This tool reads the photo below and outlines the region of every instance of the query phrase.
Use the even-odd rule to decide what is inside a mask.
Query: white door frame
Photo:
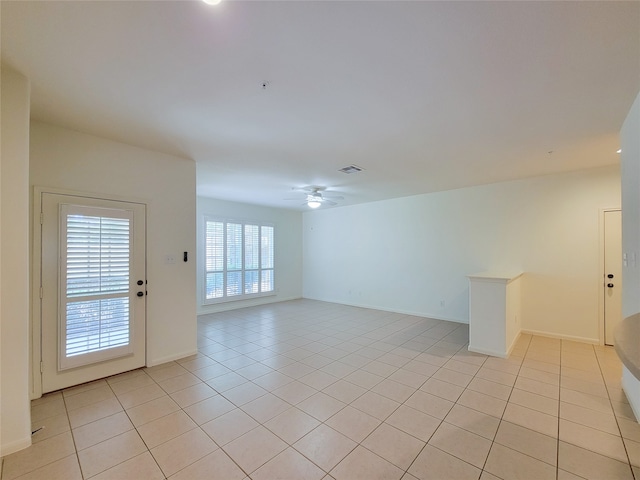
[[[42,357],[42,339],[41,322],[42,318],[41,301],[41,294],[42,280],[41,276],[42,260],[41,256],[42,248],[41,200],[42,194],[54,194],[123,202],[143,204],[148,211],[148,201],[144,199],[106,194],[85,192],[63,189],[38,186],[34,186],[32,208],[32,231],[31,238],[32,242],[31,257],[31,298],[30,333],[31,346],[30,397],[33,400],[41,397],[43,392],[41,367]],[[145,344],[148,338],[144,338]],[[145,364],[148,362],[145,357]]]
[[[606,276],[605,267],[605,213],[608,212],[621,211],[621,207],[612,207],[610,208],[601,208],[599,214],[599,250],[598,269],[599,273],[598,282],[598,304],[599,308],[598,312],[599,322],[599,345],[604,346],[605,342],[605,274]]]

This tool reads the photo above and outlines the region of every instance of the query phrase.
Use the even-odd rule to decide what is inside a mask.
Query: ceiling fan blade
[[[322,193],[323,198],[325,198],[335,200],[344,200],[344,197],[340,195],[336,195],[329,193]]]
[[[332,201],[325,198],[324,197],[321,201],[321,203],[322,203],[333,206],[337,205],[337,203]]]
[[[307,194],[310,193],[316,192],[320,192],[325,191],[326,187],[315,186],[309,185],[311,186],[296,187],[292,187],[291,190],[293,192],[298,192]]]

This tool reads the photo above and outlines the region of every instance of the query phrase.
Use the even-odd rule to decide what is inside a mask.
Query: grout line
[[[138,430],[137,426],[133,422],[126,409],[113,389],[111,383],[106,382],[114,396],[120,405],[122,411],[127,417],[133,428],[140,439],[142,441],[151,457],[161,473],[166,479],[166,476],[160,467],[155,458],[151,453],[151,450]],[[106,471],[117,466],[140,455],[136,455],[136,456],[119,463],[115,465],[110,466]],[[148,376],[144,370],[141,370],[145,373],[143,374]],[[150,378],[155,382],[154,378],[148,377]],[[119,411],[115,414],[120,413]],[[131,377],[134,378],[136,377]],[[142,388],[144,387],[139,387]],[[122,432],[125,433],[127,432]],[[123,433],[119,434],[120,435]],[[110,437],[113,438],[115,437]],[[84,479],[84,474],[83,477]]]
[[[76,442],[75,437],[69,416],[69,411],[67,405],[65,396],[62,390],[61,392],[61,396],[63,403],[68,424],[69,424],[69,434],[71,435],[71,439],[73,443],[74,451],[77,463],[78,463],[79,470],[83,479],[86,478],[82,468],[82,464],[80,463],[79,454]]]
[[[607,392],[607,396],[618,430],[623,446],[629,467],[631,471],[632,478],[635,479],[635,473],[632,467],[630,458],[626,443],[620,427],[620,423],[618,419],[618,416],[615,411],[609,390],[609,387],[607,383],[604,375],[602,366],[599,358],[595,351],[595,348],[593,348],[596,359],[601,376]]]
[[[530,346],[533,337],[530,337],[519,367],[516,375],[516,379],[511,387],[511,390],[508,397],[505,402],[505,407],[499,420],[498,426],[492,440],[490,448],[488,453],[483,464],[482,471],[483,473],[485,470],[486,464],[493,448],[496,443],[495,439],[499,431],[503,421],[504,414],[509,404],[509,401],[515,387],[516,382]]]
[[[334,363],[340,362],[356,369],[353,372],[338,378],[332,383],[319,390],[311,386],[316,393],[319,392],[334,398],[336,398],[326,393],[323,390],[340,381],[344,381],[351,384],[352,382],[346,379],[349,375],[361,371],[377,376],[383,379],[371,387],[366,388],[354,383],[355,386],[365,388],[363,394],[347,403],[327,419],[320,421],[320,424],[300,438],[303,438],[313,432],[322,425],[326,425],[326,422],[341,411],[344,410],[348,405],[368,415],[370,414],[361,410],[353,405],[354,402],[363,395],[365,395],[370,392],[377,393],[372,390],[383,381],[392,379],[390,377],[400,370],[405,368],[410,363],[415,361],[421,361],[416,359],[421,353],[428,353],[428,350],[433,347],[437,347],[441,342],[445,342],[442,345],[448,344],[446,348],[449,348],[450,345],[457,345],[457,350],[452,353],[447,353],[442,358],[446,361],[440,365],[427,364],[437,369],[430,375],[418,387],[406,386],[414,391],[412,393],[409,399],[418,392],[423,392],[432,395],[434,394],[420,390],[431,378],[441,370],[451,371],[472,377],[471,380],[463,387],[443,380],[446,383],[451,383],[451,385],[462,388],[462,391],[455,401],[451,401],[448,397],[443,399],[452,403],[451,407],[441,420],[438,418],[439,421],[437,426],[427,440],[418,439],[426,444],[420,450],[405,470],[403,467],[399,467],[380,455],[368,449],[362,444],[403,405],[406,405],[407,399],[403,401],[398,401],[390,397],[391,400],[399,404],[383,419],[376,417],[376,421],[381,422],[364,438],[360,442],[354,442],[356,445],[343,456],[337,464],[327,471],[300,452],[293,446],[299,439],[291,443],[282,439],[286,445],[285,452],[288,448],[292,448],[316,466],[328,474],[357,448],[361,446],[371,452],[378,457],[400,469],[403,470],[404,474],[407,474],[410,469],[425,449],[429,442],[444,422],[447,416],[452,410],[460,398],[469,389],[469,385],[476,378],[504,385],[492,380],[483,379],[477,375],[485,367],[490,370],[516,376],[516,379],[513,384],[504,386],[509,386],[509,395],[506,400],[482,392],[475,392],[505,402],[505,408],[502,411],[495,433],[492,439],[489,439],[491,443],[488,452],[479,471],[483,472],[493,447],[497,441],[495,440],[500,427],[505,420],[503,419],[507,407],[514,391],[517,379],[519,378],[528,354],[531,350],[535,336],[529,336],[518,367],[518,372],[515,374],[492,368],[486,365],[487,360],[491,358],[486,356],[480,364],[469,362],[468,364],[477,367],[476,372],[472,375],[445,367],[451,359],[465,363],[464,360],[455,359],[454,357],[464,349],[466,344],[460,345],[447,340],[448,337],[458,331],[459,326],[454,328],[439,339],[432,339],[435,342],[411,357],[400,355],[397,352],[404,348],[412,349],[415,353],[418,349],[414,349],[412,346],[403,347],[417,337],[423,335],[433,328],[437,328],[439,324],[434,324],[427,328],[419,327],[419,321],[409,323],[402,321],[410,316],[397,317],[392,323],[386,324],[382,320],[384,318],[379,316],[372,320],[377,326],[371,330],[367,330],[367,333],[359,335],[354,333],[368,324],[364,317],[360,316],[356,319],[348,321],[346,325],[343,324],[343,328],[337,328],[341,320],[348,318],[349,312],[345,315],[332,316],[334,318],[328,327],[322,322],[322,328],[319,325],[318,320],[322,318],[322,314],[314,315],[312,320],[300,322],[295,313],[283,319],[284,321],[281,329],[278,328],[271,329],[268,335],[264,334],[259,325],[263,323],[262,320],[246,320],[251,317],[248,316],[245,319],[242,316],[236,318],[228,329],[215,329],[226,337],[233,337],[231,341],[234,343],[234,347],[226,347],[225,344],[212,339],[216,343],[205,346],[203,348],[216,344],[229,350],[232,350],[239,355],[233,358],[241,358],[240,356],[249,358],[253,363],[251,365],[266,365],[272,370],[266,374],[277,372],[284,375],[280,370],[263,363],[262,360],[256,360],[242,353],[234,348],[245,349],[244,346],[250,344],[260,347],[260,349],[267,349],[275,354],[265,360],[300,349],[304,349],[305,346],[323,344],[324,348],[322,350],[317,350],[316,346],[312,350],[309,349],[310,355],[297,360],[286,355],[283,355],[293,361],[293,364],[305,365],[312,369],[310,373],[314,373],[319,371],[324,372],[323,368]],[[559,372],[558,393],[558,411],[557,411],[558,430],[556,439],[556,480],[559,474],[559,425],[560,425],[560,393],[562,387],[562,365],[563,355],[572,352],[566,351],[565,353],[563,347],[563,341],[560,342],[560,364],[559,364],[560,373]],[[331,349],[332,357],[324,357],[331,361],[319,368],[304,363],[304,360],[316,356],[324,356],[322,352]],[[383,363],[395,369],[387,375],[384,374],[380,375],[376,373],[369,372],[363,368],[375,362]],[[277,335],[284,335],[286,339],[266,347],[256,343],[256,338],[252,332],[263,335],[263,338],[275,338]],[[322,328],[331,328],[331,335],[328,336],[340,341],[330,346],[317,339],[318,332],[322,331]],[[250,478],[250,475],[235,462],[225,450],[224,447],[217,444],[202,428],[201,425],[196,424],[195,428],[202,430],[218,449],[220,449],[241,471]],[[405,360],[400,367],[396,364],[400,362],[394,362],[395,364],[387,363],[379,359],[390,354],[402,357]],[[355,367],[349,363],[342,362],[347,357],[358,355],[367,361],[362,365]],[[79,465],[78,449],[75,443],[75,437],[73,437],[73,429],[71,429],[65,397],[62,395],[68,422],[69,423],[77,459]],[[298,408],[299,410],[304,411],[297,406],[301,403],[294,405],[274,394],[272,390],[264,387],[265,393],[257,398],[262,398],[266,394],[271,394],[289,404],[292,408]],[[373,358],[370,355],[363,355],[359,352],[370,349],[378,350],[381,354]],[[111,391],[129,419],[131,421],[127,411],[114,391],[111,384],[107,382]],[[171,395],[165,391],[156,380],[143,370],[143,373],[154,381],[152,382],[156,385],[171,399]],[[594,349],[593,352],[596,356],[602,378],[604,379],[603,367],[600,360]],[[437,446],[430,445],[470,465],[470,463],[445,450],[441,450]],[[608,399],[613,411],[613,406],[609,387],[605,381],[605,387],[607,388]],[[200,354],[217,363],[214,364],[225,365],[209,355],[203,353]],[[145,446],[150,454],[150,450],[135,425],[131,422],[137,433],[143,441]],[[270,419],[263,423],[258,421],[258,426],[264,427],[268,431],[275,435],[266,425]],[[225,392],[219,392],[214,387],[213,390],[216,395],[220,395],[222,398],[227,398],[224,393],[231,389],[225,390]],[[213,330],[215,328],[199,321],[199,327]],[[278,347],[279,344],[281,346],[288,345],[294,347],[283,352]],[[259,385],[253,382],[264,375],[254,378],[253,380],[246,379],[247,381],[242,384],[244,385],[250,382],[252,385]],[[282,453],[278,453],[276,456],[270,458],[264,464],[257,467],[254,472]],[[410,336],[411,329],[420,328],[420,333],[413,333],[413,337]],[[617,415],[614,413],[620,435],[623,439]],[[234,407],[244,412],[243,407],[247,404],[244,404],[240,407],[231,402]],[[317,326],[317,328],[310,332],[305,329],[311,326]],[[478,434],[462,427],[456,427],[476,435]],[[195,372],[184,367],[185,371],[193,375]],[[361,362],[356,361],[358,357],[352,357],[355,364],[360,364]],[[384,342],[386,337],[388,340],[390,336],[393,343]],[[489,415],[470,407],[464,407],[482,413],[484,415]],[[169,363],[168,365],[177,364],[182,366],[179,361]],[[528,455],[526,453],[518,452],[540,461],[538,458]],[[154,461],[162,473],[161,469],[154,457],[151,455]],[[417,438],[401,429],[399,430],[414,438]],[[297,335],[296,332],[306,332],[305,335]],[[200,384],[208,385],[207,382],[200,380]],[[419,373],[411,370],[406,371],[419,375]],[[0,463],[0,479],[3,465]],[[316,336],[316,340],[310,340],[309,337]],[[292,381],[300,381],[299,378],[292,378]],[[631,469],[628,452],[627,452],[627,459]],[[180,407],[180,410],[186,414],[184,408]],[[244,325],[248,321],[251,322],[250,325]],[[222,361],[228,361],[229,359],[225,357]],[[388,359],[390,361],[394,360],[393,356]],[[427,415],[434,416],[424,412],[418,411]],[[241,368],[230,370],[235,372]],[[433,353],[441,356],[443,353]],[[183,468],[187,468],[195,461]],[[480,434],[481,438],[488,439]],[[114,468],[116,465],[113,465],[108,468]],[[211,333],[209,333],[213,337],[217,336]],[[244,328],[244,333],[239,329]],[[304,339],[306,343],[300,343]],[[211,355],[216,355],[217,352],[212,353]],[[155,399],[150,400],[142,404],[147,403]],[[222,415],[219,415],[215,418],[220,418]],[[622,440],[626,451],[626,445]],[[359,343],[366,340],[366,343]],[[455,336],[451,338],[457,340]],[[162,381],[169,380],[164,378]],[[388,398],[386,395],[381,396]],[[274,322],[278,320],[270,320]],[[436,397],[443,398],[438,395]],[[433,333],[441,330],[436,330]],[[338,351],[338,356],[335,351]],[[475,468],[480,468],[474,465]],[[632,476],[634,474],[632,469]],[[197,463],[200,459],[196,460]],[[242,343],[236,343],[238,341]],[[250,432],[246,432],[245,435]],[[253,351],[248,353],[251,354]]]
[[[557,416],[558,420],[557,429],[556,452],[556,480],[559,480],[560,462],[560,412],[562,397],[562,380],[563,358],[563,340],[560,340],[560,357],[559,368],[558,391],[558,405]]]

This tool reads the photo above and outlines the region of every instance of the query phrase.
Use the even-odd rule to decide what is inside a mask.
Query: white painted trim
[[[147,367],[151,367],[182,359],[190,356],[195,355],[199,352],[196,348],[195,350],[191,350],[187,352],[184,352],[177,354],[157,359],[147,359]]]
[[[490,349],[476,348],[471,345],[468,346],[468,351],[481,354],[502,358],[506,358],[510,355],[508,353],[495,351]]]
[[[508,284],[514,281],[522,276],[524,272],[509,273],[501,272],[496,273],[492,272],[485,272],[471,275],[467,275],[467,278],[479,281]]]
[[[256,293],[248,294],[244,294],[231,297],[225,297],[220,299],[210,300],[207,301],[201,305],[202,307],[215,306],[220,304],[236,302],[241,302],[245,300],[257,299],[265,297],[273,297],[277,296],[277,292],[275,290],[273,291]]]
[[[622,388],[625,394],[635,416],[636,420],[640,418],[640,382],[623,364],[622,373],[622,378],[621,380]]]
[[[266,295],[258,297],[254,297],[249,299],[239,299],[235,302],[222,302],[215,304],[203,305],[199,305],[197,311],[197,316],[207,315],[244,308],[270,304],[301,299],[301,296],[287,297],[279,297],[277,293],[276,295]],[[207,307],[207,310],[202,308]]]
[[[507,359],[511,354],[522,334],[522,330],[519,330],[515,336],[514,339],[511,344],[507,349],[506,356]]]
[[[606,212],[621,211],[621,207],[613,207],[609,208],[601,208],[599,212],[599,232],[598,263],[599,280],[598,287],[598,323],[599,345],[605,345],[605,304],[604,300],[605,294],[605,254],[605,220],[604,216]]]
[[[519,331],[516,335],[513,341],[509,347],[505,352],[500,352],[495,350],[489,349],[479,348],[481,347],[475,347],[471,345],[468,346],[468,351],[497,357],[502,358],[508,358],[511,354],[517,342],[521,335],[522,331]]]
[[[579,342],[597,345],[599,345],[600,340],[597,338],[591,338],[568,335],[559,334],[542,331],[534,330],[524,329],[520,331],[523,334],[527,334],[541,336],[545,337]]]
[[[42,359],[41,350],[41,301],[40,297],[41,277],[41,248],[42,226],[40,222],[41,204],[41,195],[45,190],[39,187],[34,187],[33,194],[33,203],[31,208],[32,216],[32,243],[31,262],[32,266],[31,275],[31,299],[32,311],[30,321],[30,333],[31,363],[29,384],[31,386],[29,394],[31,400],[42,397],[42,378],[40,370],[40,363]]]
[[[38,198],[41,193],[46,193],[69,196],[76,196],[80,197],[124,202],[129,203],[140,203],[148,206],[151,203],[149,199],[138,197],[108,194],[97,192],[92,192],[78,191],[67,189],[43,187],[44,186],[34,186],[34,192]]]
[[[32,440],[30,435],[28,438],[17,440],[13,442],[7,443],[2,443],[2,449],[0,452],[0,457],[3,457],[7,455],[11,454],[29,447],[32,445]]]
[[[42,194],[46,193],[51,194],[73,196],[125,202],[145,205],[145,230],[149,213],[149,206],[151,202],[147,199],[117,195],[83,192],[73,190],[41,186],[35,185],[33,189],[33,202],[31,209],[33,230],[32,234],[31,271],[31,299],[32,311],[30,320],[31,346],[30,390],[29,395],[31,400],[42,397],[42,375],[40,371],[40,366],[42,359],[41,304],[39,295],[41,284],[41,254],[42,226],[40,222],[40,214],[42,210]],[[145,351],[147,342],[146,334],[147,330],[145,320]],[[147,262],[145,246],[145,263]]]
[[[422,312],[411,311],[399,309],[390,309],[385,307],[373,305],[346,302],[341,300],[332,300],[324,298],[316,298],[308,296],[304,296],[305,299],[315,300],[324,302],[369,309],[414,316],[438,320],[454,322],[454,323],[469,324],[468,320],[448,317]]]

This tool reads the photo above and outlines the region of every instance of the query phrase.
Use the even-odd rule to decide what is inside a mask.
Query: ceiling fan
[[[306,192],[306,198],[303,204],[308,206],[313,209],[320,207],[323,204],[334,206],[338,204],[334,200],[343,200],[344,197],[326,192],[326,187],[316,186],[309,186],[298,189],[294,189],[302,192]],[[289,198],[285,200],[299,200],[299,198]]]

